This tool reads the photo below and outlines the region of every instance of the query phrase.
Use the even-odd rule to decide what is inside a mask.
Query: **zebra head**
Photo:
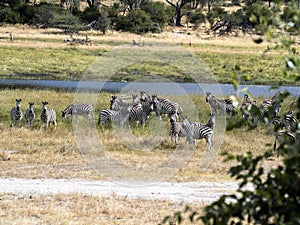
[[[16,99],[16,106],[17,110],[20,110],[21,106],[21,103],[22,99]]]
[[[29,102],[29,110],[32,114],[34,110],[34,102]]]
[[[209,102],[213,97],[212,93],[210,92],[206,92],[206,102]]]
[[[43,102],[42,101],[42,106],[43,104],[42,109],[43,112],[47,111],[48,103],[47,101]]]
[[[147,92],[143,91],[140,91],[140,99],[145,102],[149,102],[150,100],[150,96],[145,93]]]
[[[62,121],[64,121],[66,119],[67,115],[67,113],[66,112],[62,110],[61,113],[62,111]]]
[[[140,103],[140,99],[139,99],[137,94],[132,94],[132,97],[133,103]]]

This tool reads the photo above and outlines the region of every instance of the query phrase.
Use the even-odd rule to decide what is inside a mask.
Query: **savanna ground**
[[[2,26],[0,30],[0,53],[1,57],[0,68],[0,75],[5,78],[46,79],[64,79],[77,80],[93,61],[115,46],[130,43],[134,40],[147,43],[168,43],[179,44],[191,50],[207,63],[221,82],[231,81],[231,74],[238,64],[241,68],[240,73],[244,75],[251,75],[250,83],[270,83],[281,81],[282,55],[271,53],[262,58],[261,54],[268,46],[253,44],[251,36],[217,38],[203,37],[170,32],[159,35],[152,35],[138,36],[131,34],[110,34],[103,36],[91,33],[92,45],[69,45],[63,42],[67,35],[51,30],[32,29],[27,27],[10,27]],[[93,170],[81,154],[77,147],[70,119],[62,123],[60,111],[73,102],[74,93],[62,90],[17,89],[3,88],[0,92],[0,128],[2,136],[0,142],[1,170],[0,174],[1,178],[41,178],[101,180],[105,178]],[[8,193],[0,196],[0,224],[156,224],[161,221],[164,216],[184,208],[185,203],[175,203],[165,200],[130,199],[113,195],[109,197],[98,197],[80,194],[37,195],[21,196]],[[246,124],[241,127],[226,131],[223,137],[223,141],[220,152],[241,153],[250,151],[258,155],[271,148],[274,140],[274,135],[263,125],[251,130]],[[111,129],[102,130],[97,126],[99,136],[113,157],[124,162],[137,167],[153,163],[162,158],[167,157],[176,147],[167,139],[152,151],[133,151],[118,143]],[[171,182],[231,181],[226,172],[234,162],[223,162],[224,158],[218,155],[208,170],[201,170],[199,162],[205,151],[205,142],[201,141],[193,155],[185,166],[167,180]],[[10,127],[10,110],[15,104],[15,98],[22,98],[22,108],[24,112],[29,101],[34,101],[37,117],[32,130],[28,129],[23,120],[21,128]],[[49,101],[50,107],[55,109],[58,113],[58,125],[56,129],[51,128],[47,131],[41,130],[39,120],[42,101]],[[199,113],[199,120],[204,123],[208,120],[209,107],[205,100],[204,96],[190,95]],[[95,122],[98,118],[99,109],[108,108],[111,93],[99,93],[96,104]],[[280,159],[264,161],[266,169],[280,164]],[[293,99],[287,99],[281,111],[287,112]],[[12,31],[15,37],[13,42],[8,41],[8,31]],[[239,119],[226,121],[229,125],[238,121],[242,117],[239,113]],[[137,129],[137,132],[147,136],[148,132]],[[169,68],[165,68],[159,75],[164,75]],[[197,204],[192,207],[199,209],[204,206]],[[184,140],[180,139],[179,147],[184,145]]]

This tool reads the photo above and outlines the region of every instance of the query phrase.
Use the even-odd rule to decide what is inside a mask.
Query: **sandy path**
[[[238,184],[234,182],[204,182],[198,183],[194,182],[186,183],[172,183],[168,182],[150,183],[124,183],[120,184],[106,181],[95,181],[75,180],[53,179],[22,179],[12,178],[10,179],[6,178],[4,179],[0,179],[0,193],[12,193],[17,195],[32,194],[44,194],[79,193],[92,195],[111,196],[109,195],[126,196],[129,198],[156,199],[162,199],[177,202],[181,201],[188,202],[211,202],[217,200],[222,195],[227,193],[228,194],[233,192],[238,188]]]

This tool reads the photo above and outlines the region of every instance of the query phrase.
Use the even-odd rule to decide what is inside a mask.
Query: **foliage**
[[[188,220],[192,222],[197,221],[201,221],[205,224],[234,224],[238,225],[243,224],[300,224],[300,217],[299,213],[300,203],[300,194],[299,190],[300,180],[300,140],[300,130],[299,123],[295,132],[296,142],[290,143],[284,139],[279,148],[283,157],[283,164],[276,167],[267,172],[263,166],[263,161],[273,154],[270,150],[262,155],[254,157],[251,152],[235,156],[226,153],[228,160],[236,159],[237,164],[229,169],[229,174],[239,182],[239,187],[236,194],[224,195],[216,201],[204,208],[203,213],[191,210],[188,206],[183,212],[177,212],[172,216],[166,217],[162,222],[171,224],[174,219],[180,224],[184,219],[183,215],[188,212]],[[278,15],[273,14],[271,21],[268,14],[261,7],[257,14],[253,16],[257,31],[268,34],[268,41],[277,43],[270,49],[285,50],[286,54],[286,67],[283,72],[283,77],[288,77],[293,80],[299,80],[300,70],[299,55],[295,55],[295,51],[293,38],[286,31],[286,23],[299,19],[295,16],[282,19],[280,14]],[[297,109],[297,119],[300,120],[300,95],[296,103]],[[286,12],[295,10],[295,5],[291,4],[292,9],[285,9]],[[256,43],[261,43],[263,39],[256,39]],[[299,31],[299,27],[297,27],[297,32]],[[282,32],[273,32],[278,30]]]
[[[151,19],[155,25],[155,22],[161,28],[159,29],[163,28],[166,23],[170,20],[172,16],[172,12],[169,9],[164,3],[160,2],[155,2],[149,1],[141,6],[141,9],[150,15]]]
[[[94,8],[87,8],[82,12],[80,17],[83,22],[88,23],[89,26],[96,30],[100,30],[103,34],[105,34],[111,23],[108,12],[106,10],[102,10],[101,8],[100,12],[97,8],[93,7]]]
[[[206,18],[205,20],[205,15],[199,10],[198,10],[194,12],[188,12],[186,16],[187,18],[187,22],[194,24],[196,30],[198,28],[200,24],[205,22]]]
[[[135,9],[128,12],[128,14],[123,16],[118,17],[116,28],[118,30],[126,31],[139,34],[148,32],[153,31],[151,32],[157,31],[157,28],[151,19],[150,15],[144,11],[139,9]]]
[[[36,12],[35,8],[31,5],[26,4],[22,2],[14,2],[14,4],[11,3],[11,7],[4,7],[0,8],[0,21],[2,22],[16,24],[16,23],[31,24],[35,24],[36,22]]]

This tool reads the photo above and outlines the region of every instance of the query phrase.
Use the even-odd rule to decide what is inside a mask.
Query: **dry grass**
[[[84,159],[79,152],[69,118],[64,124],[61,120],[60,111],[73,102],[73,93],[61,91],[39,90],[10,90],[6,89],[0,91],[0,110],[0,129],[3,137],[0,141],[0,156],[2,157],[0,177],[7,177],[32,178],[69,178],[102,179],[101,174],[97,174]],[[119,137],[115,136],[112,130],[102,129],[96,128],[97,132],[105,147],[108,154],[116,160],[124,163],[135,168],[140,168],[157,164],[163,160],[168,160],[169,155],[175,150],[176,146],[170,142],[167,131],[162,143],[155,148],[149,151],[132,150],[121,143]],[[223,162],[224,158],[218,155],[209,167],[209,170],[204,170],[202,159],[204,155],[207,155],[205,141],[199,141],[196,150],[185,166],[168,180],[175,181],[223,181],[230,180],[226,172],[232,164]],[[227,151],[231,153],[238,154],[250,151],[256,154],[260,154],[271,148],[265,144],[271,145],[274,140],[273,135],[267,132],[265,128],[261,127],[255,130],[248,130],[247,126],[229,131],[223,135],[223,142],[219,152]],[[23,98],[22,107],[24,112],[29,101],[34,101],[36,104],[37,119],[32,130],[26,127],[24,120],[20,128],[10,126],[9,112],[11,107],[14,106],[16,98]],[[40,123],[38,122],[41,109],[41,102],[46,100],[49,101],[50,107],[55,109],[58,113],[58,125],[56,129],[51,128],[47,131],[40,130]],[[194,94],[192,97],[196,103],[197,109],[200,113],[200,121],[205,123],[208,117],[208,106],[204,99]],[[101,93],[96,104],[97,113],[96,111],[95,120],[97,119],[100,108],[108,108],[110,94]],[[150,131],[138,129],[133,126],[134,133],[141,133],[135,137],[137,142],[145,143]],[[181,137],[178,149],[186,149],[184,138]],[[270,166],[278,164],[277,160],[269,162]]]
[[[60,194],[52,195],[44,195],[18,196],[7,194],[1,196],[0,205],[0,224],[4,225],[13,224],[69,224],[105,224],[109,225],[126,224],[130,225],[143,224],[158,224],[167,215],[171,214],[175,211],[182,211],[185,207],[185,203],[174,203],[162,200],[157,200],[129,199],[125,197],[117,197],[113,194],[109,197],[94,196],[79,194],[72,194],[64,195]],[[196,206],[192,206],[192,208],[199,211],[203,206],[201,203]]]
[[[4,138],[0,139],[0,162],[1,168],[0,177],[36,178],[91,179],[107,179],[100,174],[94,171],[79,152],[70,122],[63,123],[59,114],[57,130],[51,128],[47,131],[40,130],[37,120],[32,130],[28,129],[24,123],[20,128],[10,127],[9,116],[9,110],[15,103],[15,99],[23,97],[23,111],[28,101],[35,101],[38,109],[39,102],[48,100],[51,106],[58,112],[73,101],[73,93],[59,91],[24,89],[26,90],[12,90],[6,89],[0,91],[0,132]],[[186,203],[176,203],[163,200],[129,199],[125,197],[118,197],[113,193],[108,197],[77,194],[31,195],[16,195],[7,193],[0,196],[0,224],[125,224],[158,224],[165,216],[184,209]],[[213,161],[208,169],[204,168],[201,161],[205,152],[206,145],[204,141],[198,141],[198,147],[185,166],[168,179],[171,181],[179,182],[192,181],[198,182],[205,181],[227,181],[231,180],[226,171],[236,162],[223,162],[224,158],[218,155]],[[175,147],[169,140],[165,140],[158,148],[151,151],[141,151],[131,150],[120,144],[118,139],[112,135],[112,130],[101,130],[97,128],[100,136],[107,148],[107,153],[118,161],[137,168],[147,165],[155,164],[164,158],[168,157]],[[228,151],[232,153],[243,153],[249,150],[256,154],[262,153],[269,148],[266,144],[272,144],[273,136],[267,133],[265,127],[248,131],[247,125],[243,127],[226,132],[220,151]],[[202,97],[196,95],[191,96],[197,103],[197,109],[202,112],[200,120],[204,122],[207,118],[205,116],[208,108]],[[108,107],[109,94],[101,93],[97,101],[97,110]],[[279,164],[281,160],[264,161],[264,166],[267,170]],[[204,204],[191,205],[196,210],[200,213]],[[180,147],[185,148],[184,140],[180,139]],[[138,139],[143,137],[139,134]],[[282,110],[286,110],[286,105]]]

